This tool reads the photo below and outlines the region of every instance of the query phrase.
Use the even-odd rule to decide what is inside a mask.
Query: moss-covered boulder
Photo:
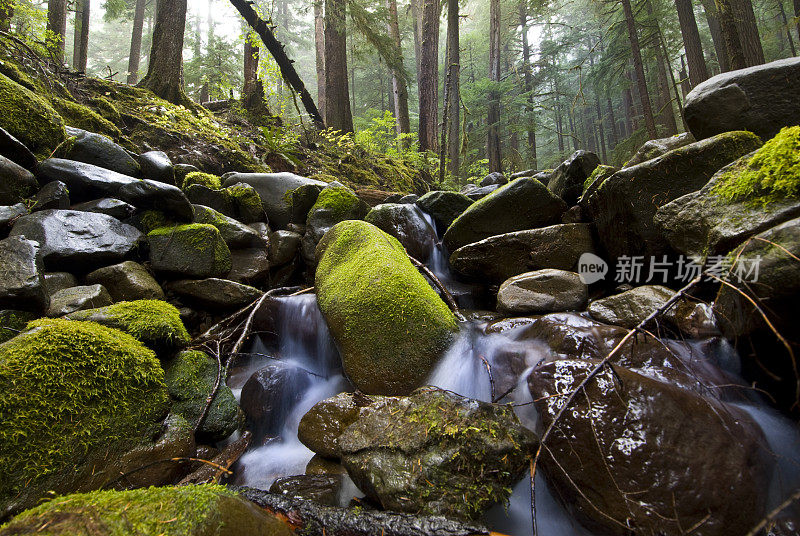
[[[217,363],[202,351],[186,351],[180,353],[165,366],[165,380],[170,395],[174,401],[171,412],[183,416],[186,420],[195,425],[204,409],[215,385],[218,373]],[[223,383],[209,407],[206,417],[197,431],[199,440],[212,443],[225,439],[237,429],[240,421],[240,410],[230,388]]]
[[[318,303],[341,353],[345,372],[358,388],[369,394],[407,394],[421,383],[453,340],[457,325],[454,315],[412,264],[398,241],[369,223],[352,220],[337,224],[324,236],[317,249],[319,262],[315,279]]]
[[[193,205],[194,217],[194,223],[208,224],[212,225],[218,229],[222,238],[231,249],[238,248],[266,246],[265,240],[252,228],[209,207],[201,205]]]
[[[465,211],[474,201],[463,194],[457,192],[445,191],[433,191],[425,194],[418,199],[416,203],[421,209],[432,216],[436,224],[438,232],[442,233],[451,225],[453,221]]]
[[[0,156],[0,204],[5,205],[13,205],[34,194],[38,190],[39,186],[33,174],[28,170],[17,164],[4,156]]]
[[[66,138],[66,134],[63,119],[48,103],[28,89],[16,83],[4,75],[0,74],[0,106],[3,110],[0,114],[0,126],[24,144],[35,153],[40,156],[47,156]]]
[[[126,332],[152,349],[160,352],[184,348],[190,341],[190,337],[181,320],[178,310],[169,303],[158,300],[137,300],[128,302],[123,301],[108,306],[80,311],[68,315],[68,319],[93,322]]]
[[[47,491],[69,492],[83,484],[83,479],[100,471],[118,456],[158,430],[156,424],[166,413],[168,400],[163,371],[154,353],[128,334],[93,323],[59,319],[33,321],[26,332],[0,345],[0,516],[29,507]]]
[[[199,485],[142,489],[125,491],[100,491],[59,497],[19,515],[0,530],[2,536],[33,534],[45,536],[71,536],[81,534],[91,534],[95,536],[120,536],[132,534],[143,536],[235,536],[247,534],[267,536],[290,536],[293,532],[289,525],[240,497],[234,492],[220,485]]]
[[[709,255],[724,254],[752,236],[800,215],[800,126],[784,129],[756,152],[742,157],[719,171],[701,190],[683,196],[661,207],[655,217],[670,245],[681,253],[699,259]]]
[[[599,238],[613,263],[620,256],[657,256],[669,253],[669,246],[654,218],[658,209],[681,196],[701,189],[718,170],[733,161],[761,147],[761,140],[752,133],[740,131],[726,133],[670,151],[661,156],[621,170],[605,180],[587,202],[587,208],[597,227]]]
[[[185,177],[182,184],[182,189],[185,190],[191,185],[198,184],[213,189],[218,190],[222,188],[221,179],[215,175],[197,171],[199,172],[190,172]]]
[[[236,219],[246,224],[258,222],[266,221],[266,214],[263,207],[260,195],[252,186],[242,183],[236,183],[225,188],[224,190],[229,196],[232,202]]]
[[[369,211],[369,206],[357,196],[353,190],[338,183],[332,183],[320,191],[315,202],[309,211],[306,221],[306,231],[301,243],[301,253],[306,264],[312,266],[316,264],[316,258],[315,253],[317,244],[328,230],[336,224],[346,220],[356,220],[363,219]]]
[[[147,240],[150,247],[150,260],[152,268],[158,272],[199,278],[224,276],[231,270],[231,258],[230,251],[217,228],[208,224],[188,224],[182,225],[160,227],[148,233]]]
[[[540,181],[530,177],[524,177],[512,181],[472,204],[455,220],[444,235],[443,240],[445,245],[451,252],[463,246],[492,236],[521,230],[537,228],[559,223],[561,216],[567,209],[566,203],[550,191]]]

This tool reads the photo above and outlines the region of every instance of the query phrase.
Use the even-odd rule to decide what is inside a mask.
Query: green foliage
[[[182,189],[185,190],[193,184],[199,184],[212,189],[218,190],[222,188],[221,178],[212,174],[201,172],[191,172],[186,175],[182,185]]]
[[[748,198],[748,202],[765,206],[777,200],[788,198],[797,198],[800,194],[800,126],[784,127],[774,138],[767,142],[747,161],[740,160],[718,179],[712,193],[727,201],[736,201]]]
[[[154,353],[128,334],[93,323],[58,319],[31,321],[28,331],[0,346],[0,497],[12,494],[23,486],[66,468],[82,459],[90,450],[109,448],[120,442],[136,442],[144,431],[165,414],[168,394],[163,381],[163,371]]]

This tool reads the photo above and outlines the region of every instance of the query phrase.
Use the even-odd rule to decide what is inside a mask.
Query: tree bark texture
[[[438,148],[438,49],[439,27],[439,5],[438,0],[422,0],[421,28],[419,88],[419,147],[421,151],[430,150],[436,152]]]
[[[530,59],[530,47],[528,39],[528,4],[526,0],[521,0],[519,4],[519,18],[522,31],[522,41],[523,75],[524,89],[527,95],[526,99],[528,104],[526,114],[528,150],[530,163],[533,168],[537,167],[535,124],[534,115],[534,101],[532,93],[533,89]]]
[[[447,0],[447,102],[446,106],[447,120],[447,151],[450,174],[457,179],[460,174],[460,50],[459,27],[459,0]]]
[[[140,65],[144,20],[145,14],[146,0],[136,0],[134,11],[134,15],[128,66],[127,84],[133,85],[137,84]]]
[[[646,82],[639,40],[636,28],[636,24],[632,10],[630,0],[621,0],[625,16],[631,46],[633,63],[643,116],[648,135],[650,139],[657,139],[657,134],[652,109],[648,92]]]
[[[494,88],[490,93],[487,120],[488,134],[487,147],[490,172],[502,172],[502,165],[499,130],[500,116],[500,93]],[[500,83],[500,0],[490,0],[489,57],[489,80],[495,83]]]
[[[73,68],[80,72],[86,72],[88,57],[89,25],[90,23],[90,0],[76,0],[76,8],[74,32],[73,55]]]
[[[392,71],[392,90],[396,123],[396,130],[398,135],[411,133],[408,103],[408,95],[407,82],[401,73],[390,67]],[[394,52],[398,59],[402,60],[402,46],[398,20],[397,5],[397,0],[387,0],[386,4],[389,13],[388,32],[394,46]]]
[[[733,0],[716,0],[717,16],[724,41],[728,57],[730,70],[744,69],[748,66],[746,60],[740,34],[733,7]]]
[[[753,66],[765,63],[765,58],[759,35],[755,16],[751,0],[730,0],[733,10],[734,17],[739,30],[739,34],[747,66]]]
[[[314,5],[315,37],[316,80],[317,82],[317,101],[319,108],[320,115],[324,117],[325,113],[325,69],[324,56],[325,52],[324,37],[324,17],[323,0],[315,0]]]
[[[65,42],[68,0],[48,0],[47,23],[46,29],[51,32],[54,40],[52,51],[54,57],[58,62],[63,64],[65,53]]]
[[[182,52],[186,19],[187,0],[159,0],[157,10],[148,70],[146,77],[140,82],[138,86],[149,89],[158,96],[170,102],[178,104],[185,103],[188,99],[183,92],[182,83]]]
[[[709,29],[712,39],[717,59],[721,72],[726,72],[730,70],[730,62],[728,57],[727,46],[721,28],[719,21],[716,4],[714,0],[701,0]]]
[[[692,88],[708,78],[708,73],[696,20],[691,0],[675,0],[675,3],[688,64],[689,78]]]

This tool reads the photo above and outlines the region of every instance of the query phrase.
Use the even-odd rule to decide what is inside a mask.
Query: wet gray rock
[[[584,253],[595,253],[595,248],[589,224],[561,224],[542,228],[514,232],[490,237],[462,247],[453,252],[450,257],[451,268],[460,275],[471,279],[501,283],[509,278],[522,273],[548,268],[571,271],[576,271],[579,257]]]
[[[552,269],[544,269],[518,275],[506,280],[500,287],[498,294],[498,311],[511,314],[547,313],[582,309],[588,299],[588,287],[581,280],[577,273]]]
[[[225,188],[224,191],[229,195],[232,200],[235,218],[244,223],[266,222],[267,218],[260,196],[256,190],[250,185],[243,183],[236,183]]]
[[[279,230],[271,233],[269,243],[269,261],[272,266],[280,266],[286,264],[294,259],[299,249],[302,236],[295,232],[283,230]]]
[[[37,311],[41,311],[47,308],[49,301],[49,297],[44,286],[43,269],[39,243],[20,237],[11,237],[0,241],[0,307]]]
[[[477,201],[487,196],[491,193],[500,188],[500,185],[494,184],[496,185],[491,185],[485,186],[478,188],[474,188],[470,189],[464,193],[468,198],[474,201]]]
[[[464,195],[456,192],[446,191],[434,191],[427,193],[418,199],[416,204],[427,213],[431,215],[437,227],[437,231],[442,233],[451,225],[453,221],[465,211],[475,201]]]
[[[29,211],[34,212],[50,209],[66,209],[70,208],[69,192],[67,186],[63,183],[59,181],[54,181],[43,186],[36,195],[34,204]]]
[[[190,173],[200,171],[200,169],[195,166],[190,164],[180,163],[175,163],[173,167],[175,175],[175,185],[182,185],[186,176]]]
[[[489,186],[494,185],[499,185],[501,186],[509,182],[502,172],[492,172],[485,176],[479,183],[481,187]]]
[[[136,250],[142,237],[141,233],[135,228],[103,214],[66,210],[45,210],[19,218],[10,232],[11,236],[22,236],[40,243],[42,258],[46,268],[75,271],[89,271],[103,265],[120,262]]]
[[[149,151],[139,155],[138,162],[141,168],[141,176],[144,178],[172,185],[176,185],[174,167],[168,155],[162,151]]]
[[[696,534],[715,536],[746,533],[763,517],[770,466],[765,460],[766,448],[760,429],[741,411],[681,387],[660,382],[615,365],[601,370],[571,402],[570,410],[562,413],[548,440],[548,453],[541,457],[542,468],[555,491],[574,513],[579,521],[597,533],[614,535],[658,533],[668,535],[683,535],[686,526],[697,526]],[[528,385],[544,430],[552,424],[567,398],[559,395],[572,392],[598,364],[598,360],[559,360],[536,368],[529,377]]]
[[[66,145],[66,150],[63,155],[65,159],[94,165],[132,177],[138,176],[141,169],[139,163],[123,148],[104,136],[67,126],[67,133],[71,139]]]
[[[677,198],[702,188],[720,168],[760,147],[761,143],[751,132],[729,132],[674,150],[654,159],[621,170],[606,179],[588,201],[588,210],[597,227],[599,238],[612,260],[622,256],[659,256],[669,252],[669,246],[654,218],[658,209]]]
[[[12,161],[26,169],[33,170],[38,163],[37,159],[31,150],[7,131],[0,127],[0,155]]]
[[[312,382],[310,373],[297,367],[281,365],[270,365],[259,370],[252,375],[242,388],[240,404],[257,438],[277,435],[280,431],[286,414],[300,399],[304,391]]]
[[[675,292],[666,287],[654,285],[645,285],[605,298],[593,301],[588,307],[588,311],[592,318],[605,323],[624,327],[630,329],[634,328],[642,321],[672,298]]]
[[[408,194],[403,196],[396,202],[399,204],[414,204],[419,198],[420,197],[415,194]]]
[[[346,428],[358,419],[363,410],[375,402],[376,398],[365,395],[349,393],[343,393],[321,401],[314,405],[301,419],[298,430],[298,437],[301,442],[317,454],[330,459],[338,459],[341,455],[337,441]]]
[[[213,189],[201,184],[193,184],[184,190],[187,197],[193,205],[200,205],[208,207],[229,217],[234,217],[235,213],[233,201],[228,191],[224,189],[219,190]]]
[[[269,260],[269,252],[268,248],[246,248],[248,249],[231,250],[231,258],[232,266],[231,271],[227,274],[227,278],[238,283],[258,285],[265,283],[268,277],[270,265]]]
[[[697,141],[690,132],[685,132],[680,134],[666,138],[651,140],[644,143],[630,159],[626,162],[624,167],[630,167],[663,155],[670,151],[686,146]],[[732,129],[735,130],[744,130],[742,129]]]
[[[124,220],[134,215],[136,208],[132,205],[121,200],[112,198],[103,198],[78,204],[71,206],[72,210],[105,214],[120,220]]]
[[[79,281],[73,274],[66,272],[50,272],[44,274],[44,284],[46,292],[50,297],[60,290],[79,286]]]
[[[48,316],[55,317],[63,316],[78,311],[97,308],[111,305],[113,301],[107,290],[102,285],[97,284],[93,285],[80,286],[59,290],[52,295],[47,313]]]
[[[242,248],[258,246],[265,247],[266,244],[260,235],[250,227],[236,220],[218,212],[211,208],[200,205],[193,205],[194,217],[193,222],[212,225],[218,229],[222,238],[230,248]]]
[[[24,204],[20,203],[10,206],[0,206],[0,232],[8,231],[18,218],[28,214],[28,210]]]
[[[398,239],[410,256],[422,262],[427,260],[437,240],[436,232],[427,222],[415,204],[381,204],[373,208],[363,219]]]
[[[604,181],[616,173],[620,169],[612,166],[599,165],[585,183],[582,195],[578,201],[578,205],[582,208],[586,207],[589,199],[597,191]]]
[[[543,227],[557,223],[568,206],[563,201],[551,193],[542,183],[532,178],[519,178],[500,188],[491,195],[476,202],[464,211],[453,223],[444,235],[443,242],[449,251],[454,251],[460,247],[493,236],[528,229]]]
[[[88,284],[101,284],[106,288],[114,301],[129,301],[145,299],[164,300],[164,292],[158,283],[146,269],[141,264],[131,261],[124,262],[98,269],[86,275],[85,280]]]
[[[51,158],[42,162],[37,169],[36,176],[42,184],[58,180],[67,184],[72,202],[90,201],[105,197],[115,198],[129,203],[141,209],[161,211],[181,221],[190,221],[192,217],[191,205],[181,190],[174,186],[150,180],[141,180],[90,164],[55,158]]]
[[[306,178],[292,173],[236,173],[227,178],[224,183],[225,188],[241,182],[252,186],[260,196],[265,211],[270,222],[277,228],[282,229],[292,220],[292,209],[285,197],[286,193],[306,185],[313,185],[323,188],[327,185],[324,182]]]
[[[12,205],[18,203],[36,192],[38,188],[38,184],[34,176],[31,172],[7,158],[0,156],[0,205]]]
[[[598,165],[600,165],[600,159],[596,154],[587,151],[579,150],[574,153],[554,170],[547,185],[548,190],[549,190],[562,199],[569,205],[574,205],[578,200],[581,195],[584,183]]]
[[[687,95],[684,108],[684,114],[687,125],[697,139],[703,139],[726,131],[747,130],[755,133],[765,141],[777,134],[782,127],[800,124],[800,104],[796,98],[800,88],[800,58],[795,57],[771,62],[763,65],[727,72],[713,77],[698,85]]]
[[[207,306],[230,309],[242,307],[251,303],[261,297],[263,292],[255,288],[228,280],[216,278],[209,278],[200,280],[179,280],[166,283],[165,290],[187,299]]]
[[[333,506],[339,506],[339,497],[344,484],[344,475],[297,475],[277,479],[270,488],[270,492],[294,499],[310,500],[322,505]]]
[[[464,398],[449,392],[423,387],[407,397],[386,397],[352,423],[338,439],[343,463],[357,487],[386,510],[427,515],[441,515],[458,519],[478,519],[494,503],[504,501],[526,467],[529,454],[535,443],[534,435],[522,426],[511,408]]]

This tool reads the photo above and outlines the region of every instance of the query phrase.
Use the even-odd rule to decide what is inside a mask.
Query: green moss
[[[309,212],[309,217],[319,210],[325,210],[329,218],[336,221],[347,219],[351,216],[358,205],[363,203],[352,190],[346,187],[333,187],[329,186],[321,190],[314,204]]]
[[[0,311],[0,343],[6,342],[17,335],[25,329],[26,325],[38,316],[33,313],[22,311],[8,310]]]
[[[138,220],[141,228],[144,233],[148,233],[159,228],[172,226],[177,223],[171,220],[162,212],[152,210],[148,210],[139,215]]]
[[[319,264],[315,273],[319,304],[342,354],[345,370],[357,387],[370,394],[406,394],[421,382],[450,343],[458,326],[453,314],[411,262],[399,241],[369,223],[349,219],[334,226],[323,238],[318,247]]]
[[[0,74],[0,125],[39,156],[46,157],[66,138],[63,119],[46,101],[28,89],[14,82],[4,75]]]
[[[51,103],[64,119],[67,125],[85,130],[91,132],[101,134],[114,139],[121,137],[121,131],[112,123],[101,116],[91,109],[75,102],[64,99],[52,98]]]
[[[604,180],[614,173],[617,169],[611,166],[599,165],[584,182],[583,189],[584,194],[588,188],[598,179]]]
[[[784,127],[775,137],[768,141],[748,160],[740,160],[718,179],[711,192],[728,202],[738,201],[746,198],[750,204],[765,206],[775,201],[788,198],[797,198],[800,194],[800,126]]]
[[[0,60],[0,73],[1,73],[17,83],[30,90],[36,92],[36,86],[35,82],[28,74],[24,72],[15,64],[7,60]]]
[[[87,320],[99,323],[125,332],[155,350],[160,350],[182,348],[188,345],[190,341],[190,337],[181,320],[179,312],[173,305],[161,300],[138,300],[129,302],[123,301],[105,307],[80,311],[70,314],[69,318],[75,320]]]
[[[153,352],[128,334],[93,323],[56,319],[31,321],[28,331],[0,346],[0,496],[7,496],[30,484],[80,461],[90,450],[109,448],[114,444],[134,442],[165,413],[168,398],[161,367]]]
[[[237,207],[242,207],[252,211],[256,211],[263,210],[262,200],[254,188],[251,187],[242,183],[239,183],[226,188],[225,191],[228,192],[231,198]]]
[[[157,255],[164,257],[168,255],[175,257],[169,264],[173,266],[186,266],[182,273],[188,274],[192,272],[185,270],[193,268],[185,264],[192,261],[194,256],[201,256],[203,262],[209,259],[213,260],[213,272],[218,274],[215,277],[230,271],[231,265],[230,251],[222,238],[217,228],[208,224],[195,223],[162,227],[150,231],[147,236],[151,247],[151,263],[153,259],[154,249],[158,249]]]
[[[186,175],[182,185],[182,189],[185,190],[192,184],[199,184],[212,189],[218,190],[222,188],[221,179],[217,176],[212,174],[201,172],[191,172]]]
[[[199,485],[141,489],[122,491],[97,491],[60,497],[22,513],[5,527],[1,534],[21,534],[32,533],[44,535],[89,534],[101,533],[105,536],[125,536],[133,534],[141,536],[184,536],[206,534],[216,534],[223,521],[218,511],[222,501],[236,498],[235,493],[220,485]]]
[[[89,99],[89,101],[100,115],[113,123],[119,123],[122,119],[121,115],[115,106],[108,99],[98,96]]]

